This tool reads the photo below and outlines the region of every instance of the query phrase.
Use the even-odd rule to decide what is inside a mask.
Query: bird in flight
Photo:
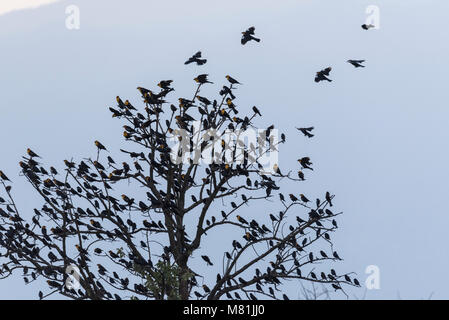
[[[371,24],[364,24],[361,26],[363,28],[361,29],[368,30],[372,28],[375,28],[375,25]]]
[[[326,77],[329,76],[330,72],[333,69],[330,67],[328,67],[316,73],[315,80],[317,83],[321,81],[326,80],[329,82],[332,82],[332,80]]]
[[[214,83],[208,80],[208,74],[202,74],[198,75],[195,79],[194,77],[194,81],[195,81],[200,84],[210,83]]]
[[[199,51],[196,53],[187,60],[184,64],[186,65],[194,62],[198,65],[204,65],[207,61],[207,59],[201,59],[201,55],[202,55],[201,51]]]
[[[251,27],[246,30],[247,31],[242,32],[241,44],[244,45],[248,42],[252,40],[257,41],[255,42],[260,42],[260,39],[255,37],[254,38],[255,31],[255,27]]]
[[[347,60],[347,62],[351,64],[355,67],[358,68],[358,67],[362,67],[364,68],[365,66],[361,64],[366,61],[364,60]]]
[[[315,128],[313,127],[309,127],[305,128],[295,128],[298,130],[306,136],[306,137],[311,138],[315,135],[310,132]]]

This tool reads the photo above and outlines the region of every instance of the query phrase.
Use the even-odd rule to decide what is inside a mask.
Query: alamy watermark
[[[68,30],[79,30],[80,28],[80,10],[78,6],[74,5],[70,5],[66,7],[65,12],[67,16],[65,21],[65,25]]]
[[[367,15],[365,22],[366,27],[367,26],[371,26],[369,27],[375,29],[380,29],[380,8],[376,5],[370,5],[366,7],[365,12]]]
[[[223,131],[211,128],[204,130],[200,130],[201,126],[201,121],[194,121],[191,131],[184,129],[174,129],[169,137],[171,153],[170,153],[171,161],[176,164],[185,163],[211,165],[209,164],[227,165],[231,167],[234,165],[248,165],[255,164],[262,173],[271,174],[275,174],[277,169],[279,157],[277,147],[279,143],[278,133],[278,129],[257,129],[249,128],[245,130],[233,130],[227,129]]]
[[[380,268],[376,265],[370,265],[366,267],[365,272],[368,276],[365,281],[365,285],[368,290],[372,290],[374,289],[379,290],[380,288]]]
[[[80,287],[80,281],[79,283],[80,277],[80,271],[78,267],[77,266],[72,264],[67,267],[65,271],[68,277],[67,278],[65,282],[65,285],[67,289],[72,290],[70,289],[78,290]]]

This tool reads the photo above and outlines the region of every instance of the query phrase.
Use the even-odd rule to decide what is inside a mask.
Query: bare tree
[[[139,87],[145,108],[139,109],[117,97],[117,106],[110,109],[113,117],[124,121],[124,137],[129,145],[128,150],[121,150],[128,162],[115,161],[104,145],[95,140],[97,152],[94,158],[78,160],[64,160],[64,169],[44,166],[39,156],[30,149],[20,163],[21,173],[43,200],[43,205],[30,214],[21,212],[19,203],[15,202],[10,180],[0,170],[0,180],[5,192],[0,201],[0,228],[1,278],[9,277],[16,271],[22,273],[25,283],[46,280],[49,288],[38,293],[41,299],[55,293],[74,299],[118,299],[125,298],[148,299],[289,299],[282,291],[282,284],[287,280],[320,283],[339,291],[344,284],[358,286],[359,282],[348,274],[338,274],[333,269],[317,271],[319,267],[341,259],[333,247],[330,235],[337,229],[336,217],[342,213],[330,210],[334,196],[327,192],[321,200],[311,201],[305,196],[287,192],[285,197],[280,191],[281,180],[300,184],[308,171],[313,170],[310,157],[301,156],[296,173],[282,172],[276,163],[261,164],[268,154],[275,154],[285,140],[284,134],[277,141],[274,126],[256,131],[255,121],[262,115],[255,106],[247,116],[242,116],[243,110],[234,104],[236,80],[230,77],[216,100],[200,96],[200,89],[209,82],[207,75],[199,75],[195,80],[198,85],[192,98],[180,98],[176,106],[167,101],[172,90],[171,81],[160,81],[158,92]],[[214,261],[201,248],[210,235],[218,232],[229,249],[222,253],[222,261]],[[263,210],[266,201],[279,205],[278,213],[252,214],[244,215],[246,204]],[[204,268],[195,271],[190,265],[194,257],[204,259]],[[209,283],[200,280],[216,268],[216,281]],[[248,132],[257,132],[257,140],[245,144]],[[223,228],[232,228],[232,232],[223,233]],[[240,233],[240,239],[231,238]]]

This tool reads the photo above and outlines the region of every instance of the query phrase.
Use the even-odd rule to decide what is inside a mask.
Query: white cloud
[[[14,11],[19,10],[36,8],[40,6],[49,4],[54,3],[59,1],[61,0],[0,0],[0,15],[8,13]]]

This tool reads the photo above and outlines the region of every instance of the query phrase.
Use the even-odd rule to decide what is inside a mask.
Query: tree
[[[123,135],[130,149],[120,151],[133,163],[115,161],[103,143],[95,141],[97,152],[95,158],[76,161],[64,160],[64,170],[44,166],[39,155],[29,149],[20,163],[21,173],[43,200],[43,205],[31,215],[23,214],[14,199],[10,179],[0,170],[0,181],[4,188],[4,198],[0,198],[0,228],[1,278],[8,277],[21,270],[25,282],[46,280],[50,289],[38,292],[41,299],[55,293],[74,299],[119,299],[124,298],[147,299],[229,299],[288,298],[280,289],[284,281],[291,279],[302,282],[318,282],[343,292],[343,285],[360,285],[350,274],[338,274],[332,269],[319,273],[314,269],[323,261],[336,261],[341,259],[333,247],[330,234],[337,229],[336,217],[342,213],[330,210],[334,196],[327,192],[321,200],[311,201],[303,194],[285,196],[279,191],[282,179],[301,184],[307,171],[313,170],[310,158],[305,156],[298,159],[300,169],[297,174],[283,173],[273,160],[285,139],[283,133],[278,141],[275,126],[256,131],[255,123],[262,115],[255,106],[247,116],[241,116],[243,110],[234,104],[234,91],[239,82],[228,76],[229,86],[223,86],[218,102],[199,95],[202,87],[209,83],[206,75],[199,75],[195,80],[198,84],[193,98],[179,98],[178,107],[166,101],[173,90],[170,81],[160,81],[158,93],[138,87],[145,106],[142,111],[117,96],[117,107],[109,108],[113,117],[125,122]],[[220,262],[212,260],[200,247],[212,233],[223,232],[223,227],[234,231],[221,234],[228,250],[222,253],[223,259],[215,281],[200,285],[202,276],[220,266]],[[279,214],[243,214],[245,205],[274,200],[280,209]],[[203,259],[204,267],[202,271],[191,268],[192,258]],[[240,234],[239,239],[231,238],[232,234]]]

